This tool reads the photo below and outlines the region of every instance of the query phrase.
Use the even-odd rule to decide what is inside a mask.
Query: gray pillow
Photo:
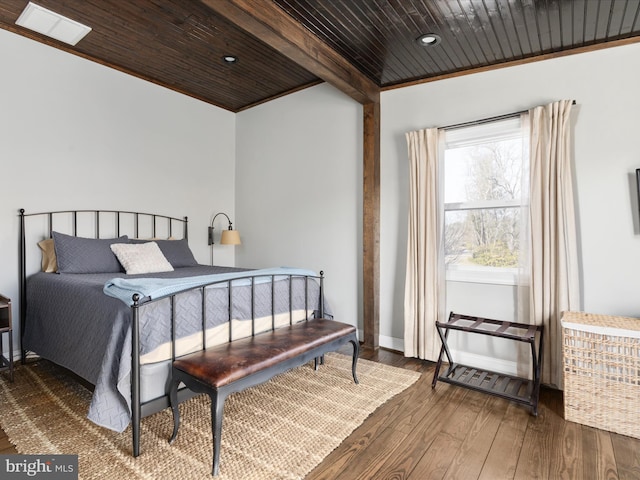
[[[193,255],[186,239],[176,240],[161,240],[153,239],[158,245],[163,254],[172,266],[174,268],[197,266],[198,264]],[[131,238],[130,243],[145,243],[152,240],[132,239]]]
[[[106,239],[97,239],[78,237],[67,235],[54,231],[52,233],[58,266],[58,273],[114,273],[123,271],[121,266],[117,258],[111,250],[110,245],[116,243],[128,243],[128,238],[126,235],[118,238]]]

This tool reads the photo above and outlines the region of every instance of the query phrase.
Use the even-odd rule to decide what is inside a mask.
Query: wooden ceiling
[[[14,25],[28,0],[0,0],[0,27],[235,112],[326,80],[363,103],[378,90],[601,47],[634,42],[640,39],[640,0],[214,0],[35,0],[37,4],[92,27],[92,31],[74,47]],[[424,32],[440,35],[441,43],[431,47],[420,46],[415,39]],[[222,57],[229,54],[239,57],[236,64],[224,64]]]
[[[640,1],[636,0],[368,0],[274,0],[278,5],[339,53],[350,60],[359,70],[383,88],[522,60],[633,37],[640,35]],[[420,34],[435,33],[441,37],[441,43],[432,47],[420,46],[416,40]]]

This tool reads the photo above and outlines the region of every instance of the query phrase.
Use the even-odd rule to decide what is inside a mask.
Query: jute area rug
[[[416,381],[418,373],[359,359],[357,371],[360,385],[353,384],[350,357],[339,354],[328,354],[324,365],[317,372],[308,364],[278,376],[267,383],[229,396],[225,404],[221,453],[220,480],[252,480],[301,479],[315,467],[378,407]],[[169,409],[143,419],[141,453],[136,459],[131,456],[131,433],[129,429],[120,434],[98,426],[86,419],[91,393],[49,362],[41,361],[17,368],[14,384],[0,375],[0,425],[21,454],[77,454],[79,458],[79,479],[179,479],[183,480],[211,478],[212,447],[209,396],[200,395],[181,404],[181,424],[177,440],[170,446],[168,440],[174,423]]]

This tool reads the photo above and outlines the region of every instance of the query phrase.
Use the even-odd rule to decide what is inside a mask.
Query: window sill
[[[470,283],[478,283],[500,285],[508,285],[513,286],[522,285],[527,283],[528,278],[521,278],[519,282],[518,269],[511,269],[491,267],[448,266],[446,272],[446,280],[451,282]]]

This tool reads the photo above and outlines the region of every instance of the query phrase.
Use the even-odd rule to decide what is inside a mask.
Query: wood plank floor
[[[640,440],[564,421],[561,391],[542,389],[538,418],[531,416],[528,409],[505,400],[442,383],[431,389],[434,364],[414,359],[406,359],[402,355],[384,350],[375,351],[363,349],[360,357],[424,373],[414,385],[379,408],[312,472],[307,476],[307,480],[401,480],[458,479],[462,480],[543,479],[597,480],[602,479],[640,480]],[[4,432],[0,430],[0,454],[17,453]]]
[[[430,388],[435,364],[405,357],[382,349],[377,351],[365,350],[360,354],[363,358],[422,372],[421,378],[411,387],[382,406],[314,470],[307,476],[307,480],[353,480],[357,479],[398,480],[458,479],[462,480],[543,479],[597,480],[602,479],[640,480],[640,440],[577,424],[564,421],[562,392],[542,388],[538,417],[532,417],[528,408],[505,400],[440,382],[435,389]]]

